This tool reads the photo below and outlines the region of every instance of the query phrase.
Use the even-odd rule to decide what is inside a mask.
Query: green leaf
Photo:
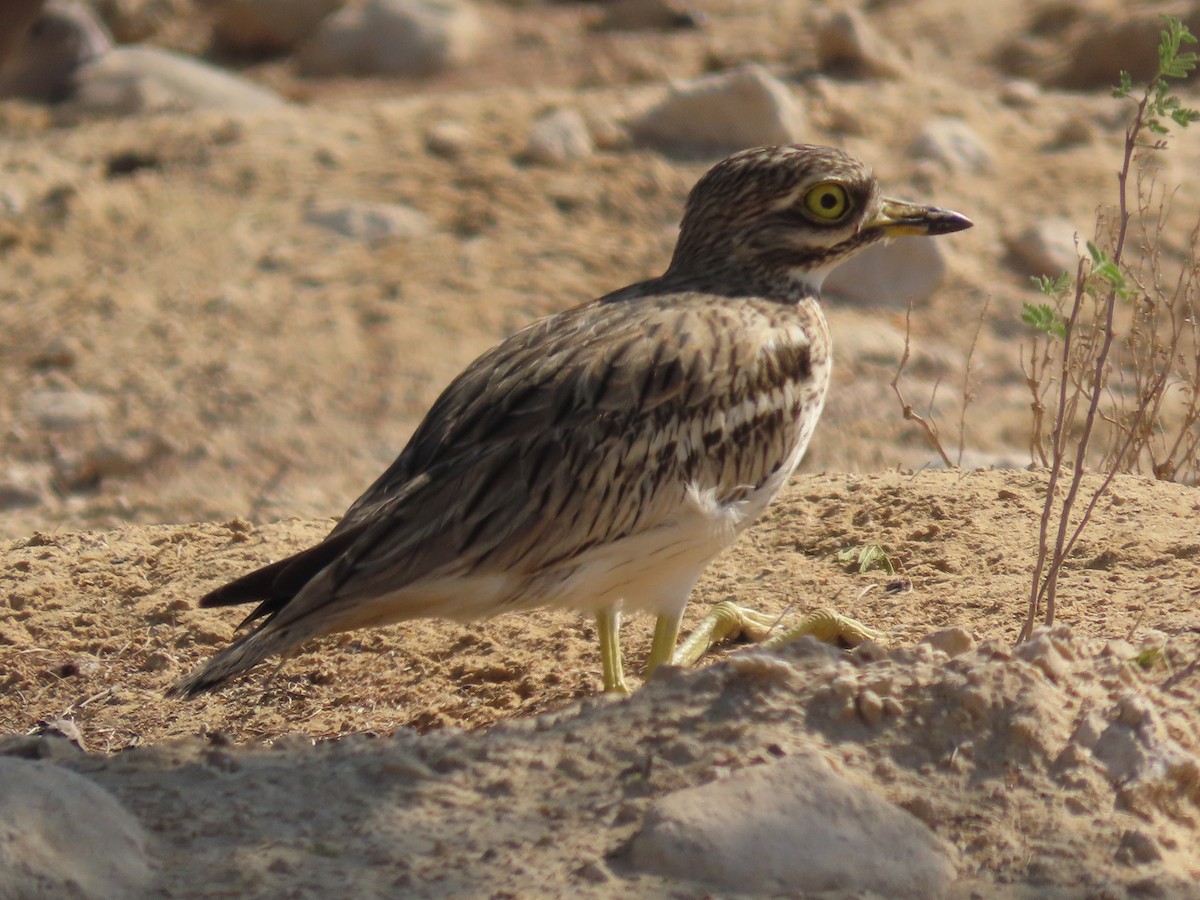
[[[1128,71],[1121,70],[1119,74],[1119,84],[1112,91],[1114,97],[1118,99],[1122,99],[1128,96],[1132,92],[1133,86],[1132,79]]]
[[[1032,304],[1027,302],[1023,304],[1022,321],[1036,331],[1058,339],[1065,337],[1065,324],[1052,307],[1047,304]]]
[[[1071,283],[1071,275],[1064,271],[1053,277],[1045,275],[1033,276],[1032,280],[1037,286],[1040,292],[1049,297],[1056,298],[1066,293]]]
[[[895,575],[894,566],[885,551],[877,545],[859,545],[854,547],[838,551],[837,558],[839,564],[852,567],[857,567],[859,574],[864,574],[874,568],[878,568],[890,575]]]
[[[1171,111],[1171,118],[1182,127],[1187,127],[1191,122],[1200,121],[1200,111],[1188,108],[1179,108]]]

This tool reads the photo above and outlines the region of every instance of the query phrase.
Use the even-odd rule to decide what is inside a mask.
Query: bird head
[[[702,177],[690,193],[668,276],[686,273],[691,277],[730,282],[726,287],[756,289],[784,299],[799,295],[815,296],[828,272],[865,247],[903,235],[941,235],[969,228],[974,223],[957,212],[882,196],[872,172],[860,161],[837,149],[808,145],[758,148],[741,152],[721,161]],[[720,289],[721,285],[708,283],[707,290]]]

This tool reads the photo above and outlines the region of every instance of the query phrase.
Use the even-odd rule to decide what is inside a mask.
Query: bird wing
[[[392,467],[353,505],[329,540],[351,530],[357,535],[323,573],[321,592],[306,590],[284,618],[302,615],[313,605],[376,596],[428,581],[505,572],[532,573],[590,547],[657,527],[677,514],[690,484],[727,493],[763,480],[786,455],[788,437],[781,433],[777,448],[743,460],[729,438],[768,426],[784,432],[792,413],[785,402],[760,402],[806,379],[811,365],[806,333],[779,304],[730,307],[704,295],[669,295],[635,300],[597,301],[531,325],[479,358],[443,392]],[[730,432],[730,415],[741,414],[738,431]]]

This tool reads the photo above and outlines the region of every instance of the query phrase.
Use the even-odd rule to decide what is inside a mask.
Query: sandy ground
[[[922,470],[933,457],[887,388],[902,345],[903,309],[830,307],[837,356],[833,394],[803,470],[765,519],[706,573],[686,624],[727,597],[785,618],[830,605],[881,630],[880,647],[840,660],[803,644],[768,678],[733,660],[665,679],[626,701],[600,700],[594,626],[572,614],[535,613],[466,627],[426,621],[318,642],[266,681],[267,669],[190,704],[162,697],[173,680],[229,639],[239,614],[196,610],[195,598],[227,579],[313,542],[395,454],[444,384],[479,352],[532,319],[662,270],[687,190],[712,160],[678,160],[616,141],[566,168],[533,167],[522,156],[531,121],[551,105],[579,108],[600,134],[661,98],[666,81],[757,59],[791,81],[809,111],[813,141],[842,145],[871,163],[890,192],[963,210],[977,228],[941,242],[948,277],[912,320],[917,350],[906,387],[919,406],[939,382],[937,413],[954,446],[966,351],[986,300],[964,442],[968,459],[1027,461],[1028,400],[1019,366],[1029,277],[1008,254],[1006,238],[1042,216],[1063,215],[1086,229],[1112,193],[1123,120],[1103,85],[1078,93],[1047,87],[1015,105],[1000,100],[1017,75],[1048,83],[1085,36],[1087,16],[1053,4],[998,2],[977,9],[942,0],[873,5],[867,18],[913,66],[893,82],[815,76],[808,4],[710,2],[700,31],[599,35],[586,27],[599,8],[580,4],[482,6],[497,36],[477,65],[423,82],[299,80],[283,60],[238,65],[296,101],[295,108],[250,119],[198,115],[53,126],[43,109],[1,104],[0,185],[28,197],[27,213],[0,222],[0,475],[13,497],[0,522],[0,730],[8,753],[53,758],[106,786],[149,827],[162,896],[325,896],[352,882],[361,896],[706,895],[706,887],[634,871],[623,855],[649,805],[677,790],[811,747],[925,823],[960,854],[954,896],[1200,896],[1200,672],[1199,496],[1193,488],[1121,476],[1067,566],[1057,631],[1027,656],[1011,651],[1024,611],[1046,476],[1038,471]],[[407,203],[429,218],[428,234],[370,245],[338,238],[304,220],[312,203],[352,199]],[[906,153],[916,126],[933,115],[962,116],[992,153],[985,171],[942,171]],[[1162,160],[1180,210],[1197,208],[1200,144],[1185,134]],[[202,18],[188,13],[163,32],[163,44],[198,51],[206,45]],[[896,570],[859,572],[838,554],[869,543],[884,548]],[[429,131],[451,121],[469,136],[454,160],[427,150]],[[1114,756],[1083,736],[1128,724],[1137,753]],[[86,756],[54,739],[17,737],[57,719],[73,722]],[[645,621],[626,626],[626,658],[636,669],[650,645]],[[957,626],[970,640],[933,649],[920,639]],[[865,690],[896,702],[882,718],[862,713]],[[664,761],[631,787],[628,767],[653,757]],[[1184,247],[1189,221],[1167,231],[1168,255]],[[65,418],[46,411],[61,394],[77,397]],[[829,684],[850,672],[850,703]],[[112,160],[146,159],[130,173]]]

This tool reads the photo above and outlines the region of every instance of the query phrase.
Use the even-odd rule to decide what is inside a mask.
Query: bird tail
[[[316,634],[320,629],[305,621],[292,622],[279,628],[270,619],[253,631],[244,635],[174,684],[167,692],[167,696],[188,699],[218,687],[233,677],[248,670],[269,657],[286,652]]]

